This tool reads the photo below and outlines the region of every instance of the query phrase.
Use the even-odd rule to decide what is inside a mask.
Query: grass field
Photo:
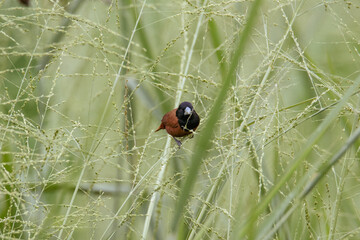
[[[0,239],[286,239],[360,239],[359,115],[360,57],[360,5],[359,1],[301,0],[169,1],[71,0],[29,0],[29,7],[15,0],[0,0]],[[181,101],[191,101],[202,120],[193,138],[185,138],[180,149],[165,131],[155,132],[164,113],[178,106]]]

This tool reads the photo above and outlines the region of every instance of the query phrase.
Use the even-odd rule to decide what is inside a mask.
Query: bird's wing
[[[179,125],[178,120],[176,116],[176,110],[178,109],[173,109],[173,110],[169,112],[164,115],[161,122],[166,126],[172,127],[173,128],[177,128]]]

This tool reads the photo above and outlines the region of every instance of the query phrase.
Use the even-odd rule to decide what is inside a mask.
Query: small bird
[[[156,132],[162,129],[166,129],[167,133],[173,137],[179,147],[183,143],[174,137],[183,137],[188,135],[195,131],[200,123],[200,119],[198,115],[190,102],[182,102],[179,107],[172,110],[164,115],[158,128],[155,132]]]

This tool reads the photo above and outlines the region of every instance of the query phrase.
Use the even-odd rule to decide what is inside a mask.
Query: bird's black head
[[[176,112],[176,115],[181,128],[187,131],[195,129],[199,124],[200,120],[199,116],[198,115],[190,102],[182,102],[179,106]]]

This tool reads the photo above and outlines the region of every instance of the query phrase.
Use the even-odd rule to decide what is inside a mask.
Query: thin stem
[[[160,191],[160,186],[164,176],[166,167],[169,160],[170,154],[169,155],[170,149],[171,136],[168,136],[164,151],[160,159],[161,163],[161,168],[159,173],[157,177],[156,183],[154,187],[154,191],[151,197],[150,202],[146,216],[142,235],[141,239],[146,239],[154,209],[155,209],[160,194],[159,189]],[[180,74],[180,79],[178,85],[178,89],[176,94],[175,107],[179,105],[182,95],[184,87],[186,80],[186,76],[188,73],[189,68],[192,57],[193,51],[197,40],[203,17],[204,13],[202,12],[198,20],[196,29],[187,59],[186,65],[183,74]],[[203,6],[206,6],[208,0],[204,0]]]

